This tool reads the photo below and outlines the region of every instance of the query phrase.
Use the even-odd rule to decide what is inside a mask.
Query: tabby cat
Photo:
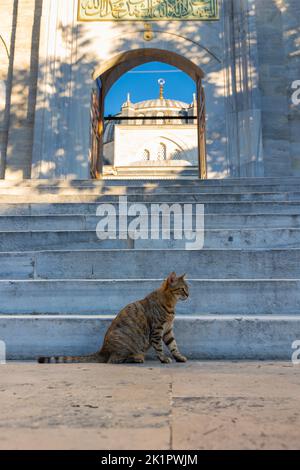
[[[61,362],[88,362],[111,363],[143,363],[146,351],[152,346],[161,362],[166,363],[172,362],[171,358],[164,353],[163,342],[167,346],[173,357],[178,362],[186,362],[186,358],[179,352],[173,331],[173,325],[175,314],[175,307],[178,300],[186,300],[190,294],[184,275],[177,277],[175,272],[172,272],[157,290],[151,293],[143,299],[130,304],[120,311],[107,330],[101,350],[88,356],[72,356],[38,357],[38,363]]]

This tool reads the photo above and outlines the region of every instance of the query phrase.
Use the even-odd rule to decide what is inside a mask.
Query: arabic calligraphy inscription
[[[219,19],[218,12],[217,0],[79,0],[78,9],[78,20],[81,21],[138,21],[145,21],[150,20],[154,21],[167,20],[199,20],[206,21]]]

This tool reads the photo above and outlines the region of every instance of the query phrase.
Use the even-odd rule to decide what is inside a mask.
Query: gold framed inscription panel
[[[78,0],[78,21],[99,21],[129,21],[133,22],[138,21],[212,21],[219,19],[218,4],[218,0]]]

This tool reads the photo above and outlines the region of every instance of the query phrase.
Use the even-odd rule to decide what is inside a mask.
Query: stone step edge
[[[18,193],[12,192],[1,193],[1,187],[0,190],[0,204],[11,203],[13,199],[15,204],[36,203],[39,199],[43,204],[47,203],[47,197],[49,197],[49,203],[56,203],[62,201],[62,203],[71,203],[70,199],[75,198],[74,203],[84,203],[89,202],[87,198],[91,198],[91,204],[96,199],[111,197],[115,198],[123,196],[132,197],[139,197],[143,198],[144,196],[151,197],[165,196],[167,193],[157,192],[110,192],[98,193],[72,192],[64,194],[45,192],[46,193],[35,192],[26,193],[22,192]],[[211,192],[205,191],[197,191],[183,192],[178,190],[173,192],[169,192],[168,195],[175,196],[188,196],[190,197],[194,195],[198,197],[213,197],[213,198],[226,196],[237,197],[255,197],[280,196],[287,198],[288,195],[298,196],[299,191],[297,187],[297,191],[296,189],[269,191],[234,191],[236,192],[220,191]],[[81,196],[84,200],[80,200]]]
[[[43,283],[47,284],[54,283],[66,283],[70,282],[79,283],[124,283],[142,283],[153,282],[158,283],[162,283],[165,278],[123,278],[105,279],[101,278],[97,279],[65,278],[66,279],[56,278],[49,279],[0,279],[0,285],[5,283],[10,284],[23,283],[32,284]],[[300,283],[300,278],[236,278],[194,278],[186,277],[187,282],[226,283],[274,283]]]
[[[54,194],[52,195],[48,193],[46,194],[14,194],[0,194],[0,204],[3,205],[46,204],[93,204],[118,202],[116,198],[127,196],[129,202],[143,202],[143,196],[158,198],[157,197],[165,194],[161,193],[145,193],[133,194],[129,193],[103,194]],[[292,202],[296,203],[300,201],[293,198],[290,200],[286,197],[289,195],[298,195],[299,191],[278,191],[273,193],[257,192],[250,192],[242,193],[238,192],[232,193],[225,192],[215,193],[198,192],[182,193],[170,193],[167,195],[176,196],[186,196],[190,197],[195,196],[199,198],[203,197],[206,198],[207,194],[214,199],[206,203],[219,203],[224,202],[215,200],[217,197],[222,198],[228,195],[232,197],[236,195],[241,197],[241,201],[223,201],[226,203],[232,203],[236,202],[241,203],[262,203],[264,202],[269,203]],[[266,193],[269,196],[280,195],[284,196],[283,200],[255,200],[261,196],[265,196]],[[115,198],[113,201],[106,201],[107,196]],[[249,196],[249,200],[243,200],[244,196]],[[130,201],[130,198],[135,198],[135,201]],[[141,200],[137,200],[137,196],[141,198]],[[161,201],[165,203],[169,201]],[[11,202],[13,200],[16,202]]]
[[[140,257],[141,253],[152,255],[150,253],[156,254],[156,252],[169,252],[175,255],[178,254],[189,253],[194,250],[188,250],[181,248],[148,248],[125,248],[127,249],[119,248],[93,248],[87,249],[83,248],[67,249],[66,248],[60,249],[55,248],[55,249],[24,250],[6,251],[0,251],[0,257],[7,255],[13,257],[21,255],[37,256],[41,254],[47,253],[60,255],[72,253],[76,254],[91,253],[106,253],[110,252],[114,253],[119,252],[117,253],[129,252],[133,254],[138,252]],[[300,252],[300,247],[266,248],[236,248],[204,248],[200,250],[195,250],[198,254],[199,252],[203,253],[208,252],[208,253],[233,252],[245,253],[249,254],[253,253],[257,254],[266,253],[271,254],[281,252],[285,253],[290,252]]]
[[[42,188],[42,190],[46,192],[42,194],[38,191],[34,192],[32,191],[24,193],[24,189],[29,189],[20,187],[19,186],[18,191],[3,193],[5,188],[0,188],[0,197],[2,198],[14,196],[24,196],[24,198],[28,198],[31,196],[44,197],[48,195],[52,197],[54,196],[61,197],[75,196],[94,197],[112,197],[125,196],[129,197],[160,196],[170,196],[178,195],[183,197],[188,196],[190,197],[194,195],[198,196],[213,197],[220,196],[218,197],[227,196],[267,196],[282,195],[286,196],[290,194],[299,194],[300,192],[299,188],[295,189],[295,187],[275,190],[261,190],[243,191],[223,192],[221,189],[220,192],[197,191],[198,188],[192,188],[196,190],[192,192],[186,191],[179,191],[169,192],[166,187],[165,192],[160,191],[156,191],[157,188],[150,192],[141,190],[137,192],[129,192],[123,191],[119,193],[117,192],[122,190],[118,186],[118,190],[105,192],[96,192],[97,188],[87,188],[90,189],[94,189],[95,191],[90,193],[81,189],[76,192],[71,192],[71,188],[62,188],[63,191],[69,191],[65,193],[47,193],[48,188]],[[124,189],[128,189],[131,187],[124,187]],[[174,188],[177,190],[181,188]],[[187,187],[181,187],[184,189]],[[19,202],[15,202],[16,205]]]
[[[299,200],[283,201],[257,201],[253,200],[245,201],[204,201],[198,200],[198,194],[190,193],[185,195],[194,201],[178,200],[174,200],[172,201],[164,199],[157,201],[144,200],[143,198],[134,200],[130,200],[131,197],[135,197],[135,195],[127,195],[127,202],[129,204],[171,204],[169,205],[178,204],[193,204],[216,205],[223,206],[230,205],[235,206],[255,205],[261,206],[265,204],[287,206],[287,205],[296,206],[300,204],[300,196]],[[0,202],[0,205],[13,207],[26,206],[33,206],[36,208],[47,209],[47,206],[67,206],[65,205],[74,206],[98,206],[101,204],[117,204],[120,202],[116,199],[119,195],[116,195],[115,199],[107,199],[103,201],[79,202],[78,201],[72,202],[7,202]],[[122,194],[120,196],[124,197],[126,195]],[[220,198],[224,196],[221,194]],[[175,193],[174,196],[178,196]]]
[[[37,219],[43,217],[52,218],[56,217],[59,218],[84,217],[94,217],[100,219],[107,216],[98,215],[91,213],[71,213],[63,214],[65,213],[50,214],[45,213],[41,214],[0,214],[0,219],[3,218],[11,219],[14,218],[33,218]],[[300,213],[292,212],[258,212],[238,213],[240,212],[232,213],[227,212],[223,213],[219,212],[214,213],[204,212],[205,217],[209,216],[220,217],[237,217],[244,216],[242,217],[260,216],[293,217],[300,216]],[[195,212],[186,211],[185,214],[191,214],[195,217]],[[129,219],[136,218],[136,215],[128,215],[127,218]],[[116,213],[116,218],[118,218],[120,214]],[[151,217],[151,213],[149,213],[149,217]]]
[[[266,315],[258,314],[226,314],[222,313],[218,314],[184,314],[176,313],[175,317],[175,321],[188,321],[196,319],[199,320],[212,321],[216,320],[221,321],[235,320],[240,321],[252,320],[269,321],[287,321],[291,320],[300,322],[300,311],[299,314],[264,314]],[[10,314],[0,314],[0,320],[6,319],[9,320],[68,320],[89,320],[93,319],[110,320],[110,321],[114,319],[116,315],[106,314],[72,314],[68,315],[64,314]]]
[[[214,359],[243,360],[247,359],[266,360],[290,360],[295,350],[294,342],[300,340],[300,316],[294,315],[283,316],[279,315],[270,317],[266,315],[253,316],[249,315],[195,316],[182,316],[175,317],[175,334],[180,350],[190,359]],[[105,332],[114,316],[85,316],[79,315],[71,317],[43,316],[29,317],[24,316],[6,316],[0,317],[0,340],[5,342],[7,355],[7,360],[34,360],[40,355],[69,355],[88,354],[99,349],[102,343]],[[153,357],[152,349],[149,356]]]
[[[279,227],[275,226],[268,227],[262,226],[251,226],[231,227],[227,226],[229,227],[204,228],[205,232],[234,231],[242,232],[243,231],[259,231],[257,230],[266,231],[278,231],[287,230],[300,231],[300,227],[280,226]],[[40,233],[91,233],[95,234],[97,230],[93,229],[49,229],[45,228],[40,230],[31,229],[27,230],[22,229],[20,230],[0,230],[0,234],[10,234],[15,233],[19,234]],[[118,235],[128,233],[125,231],[117,231]],[[171,235],[175,231],[171,229]],[[148,231],[151,232],[151,230]]]
[[[93,196],[98,195],[99,197],[106,196],[110,196],[114,197],[119,196],[146,196],[174,195],[178,194],[182,195],[202,195],[215,197],[217,195],[221,196],[226,195],[234,196],[239,195],[277,195],[300,194],[300,189],[294,185],[292,187],[284,186],[284,189],[275,189],[261,188],[261,190],[256,189],[249,191],[245,191],[243,186],[240,191],[226,192],[224,193],[222,189],[218,192],[213,191],[197,192],[197,190],[203,188],[195,188],[188,186],[180,186],[176,187],[174,186],[153,188],[153,191],[148,191],[152,188],[142,187],[121,186],[123,187],[116,186],[106,187],[109,191],[107,192],[97,192],[87,193],[86,190],[100,190],[96,187],[78,187],[78,195],[82,194],[85,196]],[[21,191],[30,189],[31,188],[19,186],[20,187],[13,188]],[[77,188],[63,187],[60,189],[70,191]],[[29,192],[28,195],[42,195],[38,192]],[[69,194],[62,194],[62,196],[77,195],[70,192]],[[40,188],[44,191],[52,188],[45,187]],[[54,193],[50,196],[56,195],[60,197],[60,193]],[[0,186],[0,190],[6,190],[6,188]],[[186,189],[195,190],[195,192],[186,191]],[[9,192],[8,195],[14,195],[13,193]],[[174,189],[174,192],[170,192],[170,189]],[[179,189],[183,189],[178,193],[177,190]],[[5,194],[0,194],[0,196],[5,196]],[[237,188],[237,185],[232,187]],[[125,192],[129,190],[132,192]],[[273,187],[275,185],[269,185]],[[118,191],[122,191],[119,194]]]
[[[9,186],[32,185],[48,185],[52,186],[63,185],[70,185],[71,187],[75,184],[93,184],[100,185],[106,182],[106,178],[95,180],[89,178],[81,179],[71,179],[63,178],[59,179],[57,178],[51,179],[43,178],[39,179],[35,178],[28,178],[26,179],[2,179],[0,182],[0,186],[4,186],[9,185]],[[255,177],[237,177],[215,178],[203,179],[195,178],[195,180],[202,183],[209,182],[217,182],[218,185],[222,182],[228,183],[229,182],[237,183],[238,182],[247,182],[252,183],[257,181],[262,182],[275,181],[279,183],[283,181],[288,182],[294,181],[295,182],[300,182],[300,176],[287,176],[283,177],[269,176],[257,176]],[[147,181],[147,178],[141,178],[140,181]],[[179,177],[177,181],[181,181]]]

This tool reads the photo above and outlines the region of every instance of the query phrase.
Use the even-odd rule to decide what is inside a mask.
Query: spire
[[[129,108],[133,107],[133,102],[132,104],[130,94],[128,91],[126,100],[122,105],[122,109],[125,108]]]
[[[161,78],[161,79],[158,80],[158,84],[160,85],[160,90],[159,99],[162,100],[164,99],[163,93],[164,91],[165,80]]]

